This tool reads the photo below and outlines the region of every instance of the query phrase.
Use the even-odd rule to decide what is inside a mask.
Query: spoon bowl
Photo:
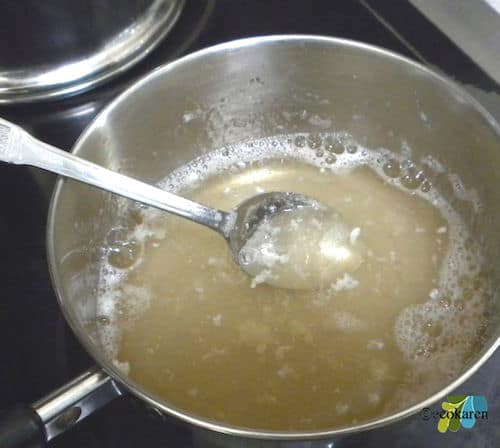
[[[266,192],[251,197],[242,202],[229,214],[228,219],[230,226],[228,234],[228,242],[230,246],[232,254],[236,262],[241,265],[241,251],[251,237],[262,223],[270,221],[274,216],[284,213],[288,213],[296,209],[309,208],[314,209],[327,207],[319,202],[309,197],[302,194],[290,192]]]
[[[358,239],[361,229],[351,227],[337,211],[318,201],[302,194],[289,192],[269,192],[254,196],[244,201],[229,215],[232,220],[228,241],[233,257],[242,269],[253,278],[252,287],[264,283],[277,287],[291,289],[318,289],[328,287],[342,276],[347,275],[358,269],[364,259],[365,251],[364,245]]]

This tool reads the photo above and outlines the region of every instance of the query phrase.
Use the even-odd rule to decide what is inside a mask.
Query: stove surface
[[[20,124],[44,141],[69,150],[83,129],[108,102],[134,81],[155,67],[194,50],[232,39],[267,34],[297,33],[326,35],[358,40],[387,48],[434,67],[463,84],[500,120],[500,87],[488,77],[416,10],[404,1],[346,0],[331,1],[325,0],[254,0],[250,2],[199,0],[188,3],[174,30],[145,60],[122,76],[92,91],[76,97],[52,103],[0,107],[0,116]],[[0,408],[8,408],[19,403],[32,403],[91,366],[93,362],[76,340],[63,319],[50,283],[45,250],[45,221],[55,177],[37,170],[0,165],[0,200],[2,204],[0,231],[3,236],[0,260],[0,280],[2,284],[2,298],[0,302],[0,350],[3,356],[0,371]],[[336,441],[294,442],[292,447],[343,447],[370,446],[427,447],[453,446],[497,447],[500,439],[500,356],[498,352],[456,393],[485,395],[489,409],[489,421],[478,421],[475,428],[442,435],[436,429],[436,421],[423,421],[419,414],[396,425],[352,436]],[[53,441],[50,446],[60,448],[165,447],[201,447],[222,446],[218,437],[208,434],[200,436],[176,421],[165,422],[153,416],[133,398],[125,397],[112,403]],[[257,443],[238,441],[226,446],[261,446]]]

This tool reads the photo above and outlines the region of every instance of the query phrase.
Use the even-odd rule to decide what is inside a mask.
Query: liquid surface
[[[240,147],[225,148],[174,172],[165,180],[164,187],[211,206],[228,210],[254,194],[266,191],[292,191],[307,195],[337,210],[356,230],[351,237],[366,249],[361,263],[353,271],[339,273],[335,280],[321,284],[318,290],[287,290],[254,281],[234,264],[224,240],[207,228],[149,209],[130,210],[125,227],[111,230],[104,253],[98,320],[101,338],[111,357],[140,385],[177,408],[196,415],[243,427],[277,430],[315,430],[342,427],[386,415],[424,399],[454,378],[479,348],[488,325],[487,310],[491,292],[487,277],[481,271],[481,253],[458,215],[419,171],[383,151],[370,151],[333,136],[320,136],[319,143],[310,136],[301,135],[245,144]]]

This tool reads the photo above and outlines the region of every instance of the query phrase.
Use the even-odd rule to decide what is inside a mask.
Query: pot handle
[[[94,367],[31,406],[11,411],[0,420],[0,448],[40,448],[45,447],[47,442],[59,434],[65,431],[92,413],[123,393],[114,381],[102,369]]]

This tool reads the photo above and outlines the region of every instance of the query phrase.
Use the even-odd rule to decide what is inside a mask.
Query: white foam
[[[349,411],[350,407],[348,404],[344,403],[340,403],[336,404],[335,408],[338,415],[343,415],[347,413]]]
[[[113,363],[120,371],[122,371],[125,375],[129,375],[130,371],[130,364],[127,362],[121,362],[114,358]]]
[[[214,326],[218,327],[222,326],[223,318],[222,314],[218,314],[212,317],[212,321]]]
[[[353,245],[355,244],[360,235],[361,231],[362,230],[358,227],[357,227],[353,229],[350,234],[350,244]]]
[[[429,296],[431,299],[436,300],[439,296],[439,290],[435,288],[430,291]]]
[[[477,192],[474,188],[466,188],[462,181],[458,175],[454,173],[451,173],[447,176],[452,186],[454,193],[457,198],[470,203],[474,206],[475,213],[479,210],[479,196]]]
[[[271,275],[271,271],[268,269],[263,269],[261,272],[254,276],[251,282],[251,288],[255,288],[260,284],[264,283],[268,280],[269,280]]]
[[[332,282],[331,288],[336,292],[347,290],[350,290],[358,287],[360,282],[347,273],[344,273],[342,277],[338,278],[333,284]]]

